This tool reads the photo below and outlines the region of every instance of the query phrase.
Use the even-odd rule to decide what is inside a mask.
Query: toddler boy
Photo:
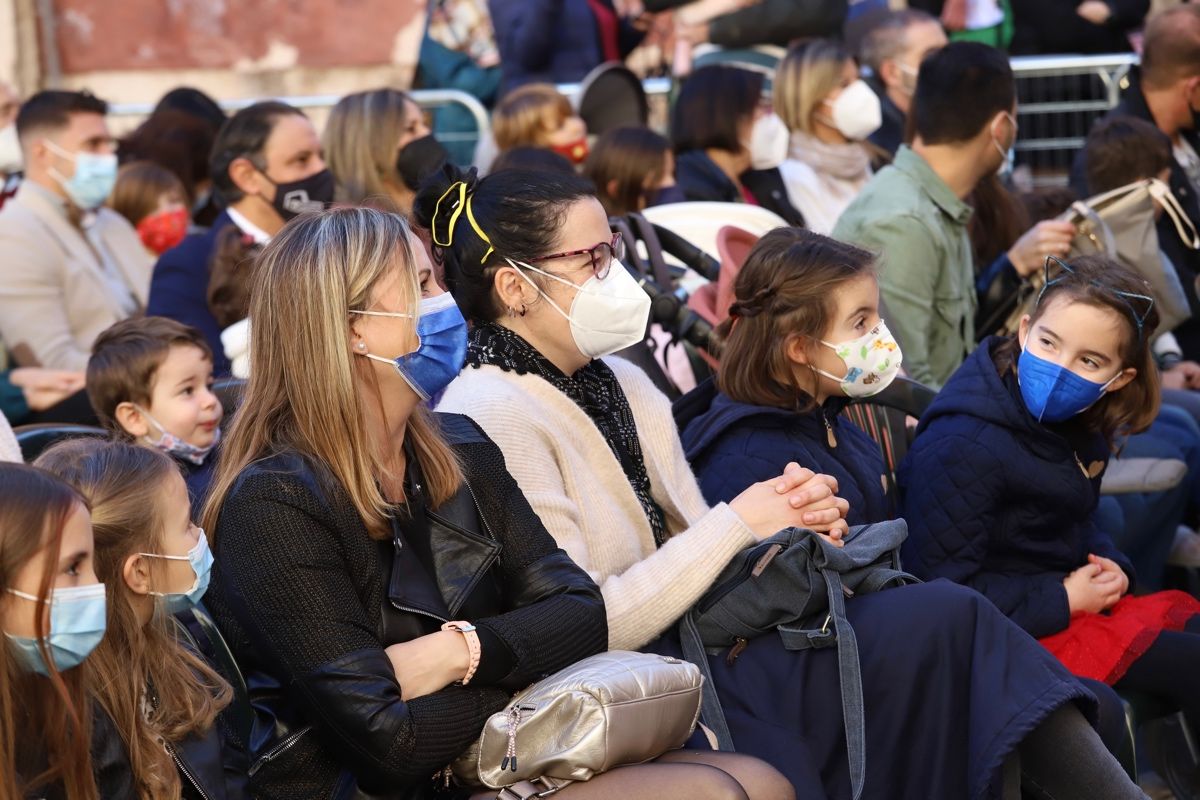
[[[115,437],[159,448],[174,457],[184,471],[195,520],[203,506],[216,459],[212,452],[219,444],[223,407],[212,390],[213,356],[201,331],[165,317],[145,317],[120,321],[102,332],[95,341],[86,371],[86,391],[100,421]]]

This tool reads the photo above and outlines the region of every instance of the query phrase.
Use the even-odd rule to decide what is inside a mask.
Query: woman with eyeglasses
[[[429,230],[452,293],[473,325],[464,372],[449,386],[438,408],[471,416],[499,446],[524,495],[559,545],[598,582],[605,600],[609,647],[678,655],[674,624],[702,597],[737,553],[786,527],[804,527],[840,545],[849,508],[833,478],[780,460],[722,503],[707,504],[684,455],[668,401],[636,366],[610,354],[643,341],[650,302],[620,260],[624,255],[589,184],[535,173],[497,173],[477,182],[450,169],[418,195],[414,218]],[[943,582],[868,595],[847,602],[847,614],[858,633],[866,724],[865,798],[1019,797],[1020,768],[1059,753],[1066,738],[1090,742],[1092,759],[1072,762],[1077,786],[1081,764],[1094,764],[1095,782],[1117,773],[1110,789],[1089,799],[1138,796],[1073,706],[1093,707],[1093,698],[1019,630],[974,592]],[[849,798],[851,789],[836,650],[785,651],[779,636],[769,634],[708,658],[736,749],[766,760],[786,775],[799,797]],[[973,669],[983,659],[1000,666]]]
[[[468,418],[428,412],[425,402],[459,372],[466,344],[466,325],[452,298],[436,284],[428,258],[401,216],[367,208],[341,208],[298,218],[263,248],[251,291],[253,372],[226,443],[204,514],[216,560],[206,601],[245,675],[258,723],[251,736],[250,795],[266,799],[484,800],[496,797],[447,780],[443,771],[476,741],[490,716],[507,707],[514,692],[605,648],[607,637],[602,597],[592,580],[556,547],[505,467],[501,451]],[[556,793],[563,800],[790,800],[784,780],[767,765],[742,755],[675,751],[647,764],[616,768]]]
[[[1115,446],[1129,433],[1145,430],[1158,412],[1160,385],[1150,346],[1159,318],[1148,285],[1117,262],[1101,257],[1082,257],[1070,264],[1051,258],[1047,265],[1047,283],[1033,312],[1022,319],[1017,337],[986,339],[943,388],[923,419],[899,476],[910,533],[903,552],[905,567],[926,579],[946,578],[975,588],[1055,654],[1075,674],[1104,682],[1120,690],[1150,693],[1184,710],[1195,734],[1200,732],[1200,696],[1195,683],[1200,667],[1200,602],[1174,590],[1133,597],[1136,578],[1129,561],[1094,522],[1101,478]]]

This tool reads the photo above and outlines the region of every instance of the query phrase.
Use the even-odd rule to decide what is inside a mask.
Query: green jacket
[[[903,145],[892,165],[878,172],[838,220],[832,236],[863,247],[880,255],[880,289],[885,318],[903,349],[905,371],[914,379],[933,388],[940,388],[975,346],[974,319],[977,302],[972,254],[966,226],[973,210],[937,176],[922,157]]]

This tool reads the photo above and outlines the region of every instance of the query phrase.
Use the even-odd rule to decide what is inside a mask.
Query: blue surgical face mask
[[[1120,375],[1120,371],[1105,383],[1097,383],[1086,379],[1066,368],[1041,358],[1024,349],[1018,358],[1018,380],[1023,400],[1030,413],[1040,422],[1051,423],[1061,422],[1081,413],[1099,401],[1109,387]]]
[[[65,178],[55,169],[50,169],[50,174],[60,185],[75,205],[84,210],[92,210],[102,205],[110,195],[115,184],[118,170],[118,162],[116,154],[99,154],[83,152],[72,153],[46,139],[47,146],[58,155],[71,160],[76,164],[74,174],[69,178]]]
[[[45,641],[56,671],[62,672],[77,666],[90,654],[103,638],[106,627],[106,597],[104,584],[91,584],[83,586],[54,589],[50,599],[50,629]],[[50,669],[43,657],[38,638],[6,634],[7,639],[16,650],[28,669],[45,676],[50,675]],[[38,597],[13,589],[7,589],[10,594],[37,603]]]
[[[178,561],[188,561],[195,575],[195,579],[191,587],[183,592],[149,592],[150,595],[164,597],[164,605],[169,614],[177,614],[191,609],[198,605],[208,588],[214,559],[202,528],[197,543],[185,556],[176,556],[146,553],[137,554],[144,557]]]
[[[445,291],[438,295],[421,299],[417,330],[420,345],[414,352],[391,359],[364,352],[360,353],[375,361],[392,364],[403,379],[409,384],[422,400],[428,401],[446,388],[460,372],[465,361],[467,349],[467,324],[451,294]],[[413,317],[407,313],[352,310],[350,313],[370,316]]]

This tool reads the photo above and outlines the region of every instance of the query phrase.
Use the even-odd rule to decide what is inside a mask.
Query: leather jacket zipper
[[[497,538],[492,531],[491,528],[482,512],[472,488],[468,482],[464,481],[464,483],[476,509],[477,515],[481,522],[483,527],[491,539],[498,542]]]
[[[255,762],[248,770],[248,776],[253,777],[261,768],[265,764],[293,747],[299,740],[302,737],[312,729],[311,724],[287,736],[281,743],[270,750]]]
[[[400,611],[428,617],[443,623],[450,621],[446,618],[431,612],[403,605],[389,598],[389,601],[394,608]]]
[[[175,747],[167,743],[166,746],[179,771],[181,772],[203,800],[210,800],[210,796],[204,790],[200,783],[178,754]]]

